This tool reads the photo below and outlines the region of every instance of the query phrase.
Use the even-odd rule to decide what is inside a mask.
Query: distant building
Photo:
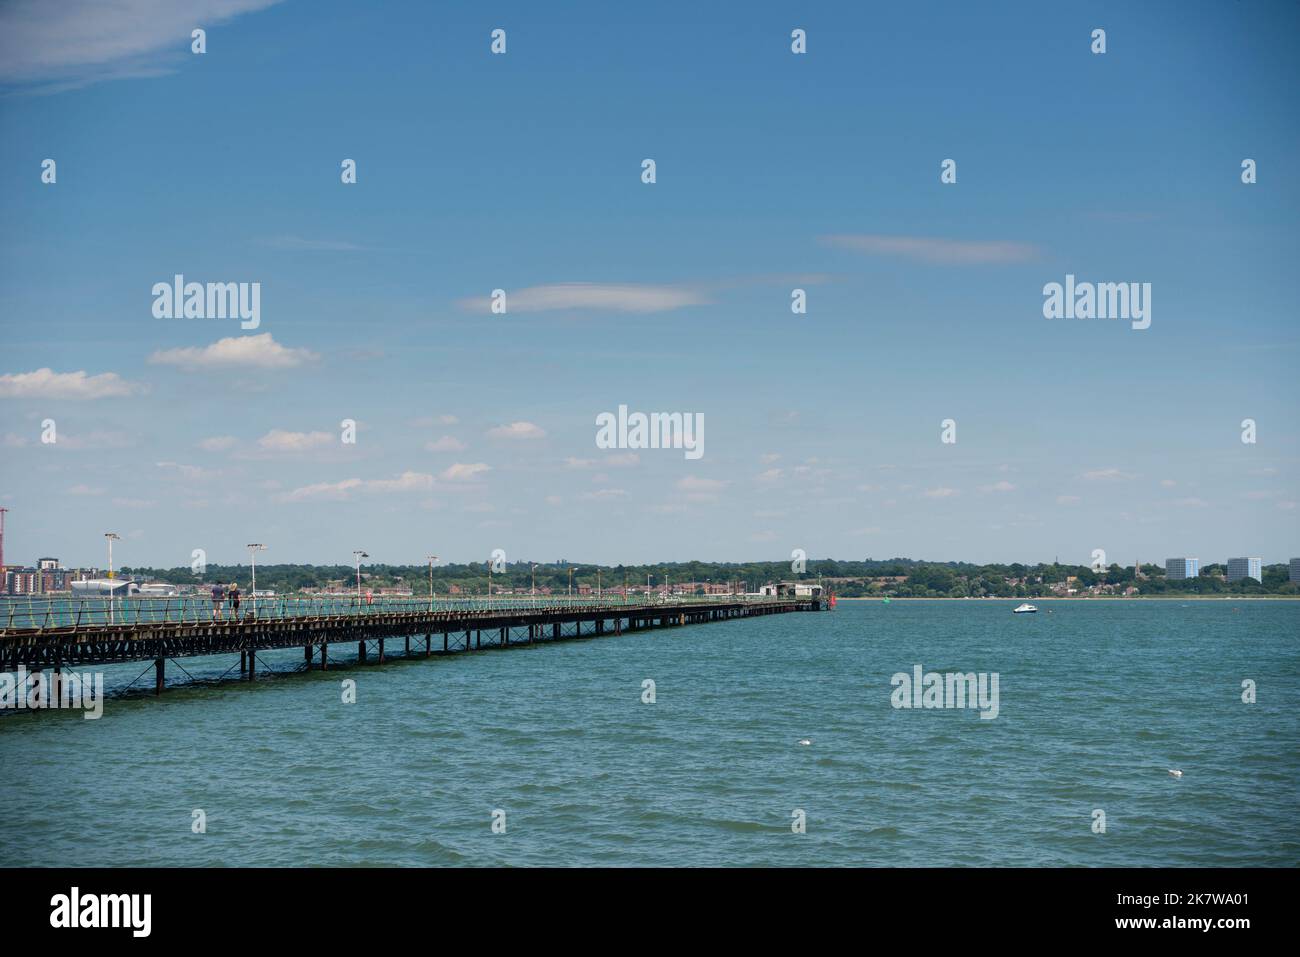
[[[122,579],[94,579],[90,580],[72,582],[71,589],[74,595],[101,595],[121,597],[134,593],[138,588],[135,583]]]
[[[1199,573],[1199,558],[1171,558],[1166,560],[1165,566],[1167,580],[1182,580],[1198,578]]]
[[[56,558],[47,557],[38,559],[37,569],[42,570],[52,570],[60,568],[60,561]]]
[[[1234,582],[1249,578],[1262,582],[1262,558],[1229,558],[1227,565],[1227,582]]]
[[[1300,582],[1300,558],[1291,558],[1289,565],[1289,581],[1293,583]]]
[[[141,596],[152,597],[173,597],[179,595],[179,590],[177,586],[169,583],[150,582],[139,585],[138,592]]]

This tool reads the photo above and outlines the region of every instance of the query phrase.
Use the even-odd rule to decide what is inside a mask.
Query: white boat
[[[1033,604],[1027,603],[1023,603],[1014,609],[1013,610],[1013,614],[1032,613],[1036,613],[1038,609]]]

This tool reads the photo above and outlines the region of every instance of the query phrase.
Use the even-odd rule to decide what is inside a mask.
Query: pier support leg
[[[255,648],[248,651],[248,681],[255,681],[255,669],[256,665]]]
[[[310,643],[304,646],[304,654],[306,670],[311,670],[313,655],[313,647]]]
[[[553,639],[559,639],[561,635],[561,626],[559,622],[553,623],[552,631],[552,635]]]
[[[448,650],[448,644],[449,640],[448,633],[444,631],[443,638],[443,651],[445,654]]]
[[[481,648],[481,630],[476,630],[475,635],[475,649]]]
[[[327,643],[322,643],[320,647],[320,670],[327,670]]]
[[[465,633],[465,645],[464,650],[468,651],[471,647],[471,631],[467,629]]]
[[[385,658],[385,646],[384,639],[378,639],[378,663],[383,665]]]
[[[366,642],[363,640],[358,643],[358,663],[364,664],[366,662],[367,654]]]
[[[508,644],[508,630],[505,626],[500,629],[500,643],[503,648]]]
[[[240,670],[241,678],[247,674],[247,651],[240,651]]]
[[[160,696],[164,688],[165,672],[165,659],[160,657],[155,659],[155,694]]]
[[[426,634],[425,639],[425,657],[429,657],[431,653],[431,634]]]
[[[409,657],[410,653],[410,637],[406,635],[405,640],[405,655]]]

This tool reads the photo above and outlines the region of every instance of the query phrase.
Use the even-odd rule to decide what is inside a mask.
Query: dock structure
[[[305,655],[298,670],[329,669],[331,645],[357,646],[356,664],[384,662],[393,656],[385,642],[402,640],[402,658],[413,658],[595,637],[823,608],[820,598],[724,596],[642,602],[596,601],[465,600],[436,602],[413,599],[277,599],[259,601],[257,609],[246,609],[236,618],[215,619],[209,606],[199,599],[52,600],[9,609],[0,620],[0,671],[53,671],[55,680],[62,669],[152,660],[156,694],[165,689],[166,661],[189,657],[238,654],[241,679],[255,680],[259,651],[302,647]]]

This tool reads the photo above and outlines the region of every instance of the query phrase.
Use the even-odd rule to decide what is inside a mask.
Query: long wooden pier
[[[367,663],[371,649],[378,664],[392,656],[387,641],[402,640],[401,657],[421,657],[564,640],[593,638],[651,629],[821,609],[820,598],[762,598],[728,595],[641,603],[589,601],[570,602],[486,601],[454,603],[448,608],[417,600],[318,602],[286,600],[260,600],[261,607],[234,619],[214,620],[200,602],[169,604],[177,600],[125,599],[114,606],[105,600],[88,611],[69,602],[27,614],[15,628],[0,623],[0,671],[53,671],[135,661],[154,661],[156,694],[164,689],[167,660],[238,653],[241,677],[255,681],[258,651],[299,647],[304,650],[303,669],[329,669],[331,645],[356,643],[358,663]]]

